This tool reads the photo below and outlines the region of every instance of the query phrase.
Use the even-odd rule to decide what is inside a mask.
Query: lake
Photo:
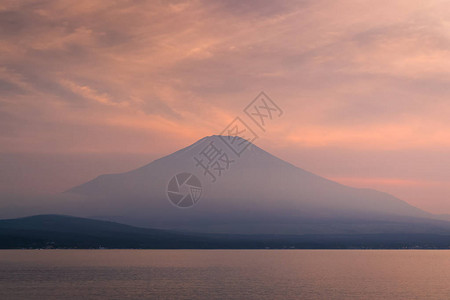
[[[450,299],[450,250],[445,250],[0,250],[0,299],[170,299],[396,299]]]

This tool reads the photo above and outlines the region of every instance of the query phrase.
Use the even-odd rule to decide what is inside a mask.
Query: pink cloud
[[[175,150],[206,135],[219,133],[262,89],[278,102],[287,113],[263,137],[271,142],[258,141],[270,151],[290,153],[284,158],[291,161],[298,159],[295,153],[305,149],[344,149],[366,153],[373,151],[428,151],[430,156],[437,150],[450,150],[449,99],[450,65],[449,4],[444,1],[320,1],[211,2],[207,1],[159,2],[50,1],[30,3],[26,1],[3,2],[0,6],[0,105],[1,125],[0,146],[3,153],[72,153],[101,152],[116,149],[123,152],[160,154]],[[389,166],[397,162],[392,159],[381,163]]]

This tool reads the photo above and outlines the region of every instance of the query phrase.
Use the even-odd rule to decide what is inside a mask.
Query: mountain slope
[[[271,155],[253,144],[239,157],[233,154],[223,142],[227,137],[211,136],[201,139],[192,145],[135,170],[126,173],[102,175],[86,183],[71,189],[67,193],[82,195],[87,199],[83,203],[86,214],[122,221],[128,223],[155,227],[217,232],[254,233],[331,233],[384,232],[389,231],[402,232],[410,230],[417,232],[427,231],[431,228],[447,228],[448,222],[429,221],[433,216],[391,195],[373,190],[351,188],[310,173]],[[166,195],[168,183],[173,176],[183,172],[192,173],[200,179],[203,188],[201,197],[196,205],[187,209],[180,209],[171,204]],[[233,162],[215,181],[198,166],[195,159],[200,157],[202,150],[212,144],[226,152]],[[425,222],[427,226],[409,227],[410,222],[421,224]]]

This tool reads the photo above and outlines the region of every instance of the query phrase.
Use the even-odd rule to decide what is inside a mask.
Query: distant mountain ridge
[[[303,235],[299,236],[287,235],[243,235],[197,234],[135,227],[111,222],[58,215],[38,215],[29,217],[14,219],[0,220],[0,249],[101,249],[105,248],[120,249],[265,249],[352,249],[356,248],[391,249],[414,248],[437,249],[450,249],[450,234],[445,235],[433,234],[375,234],[353,235]]]
[[[239,157],[231,153],[223,141],[229,137],[219,136],[210,136],[202,139],[187,147],[135,170],[118,174],[101,175],[86,183],[68,190],[68,194],[82,195],[83,199],[84,214],[136,225],[170,229],[190,230],[199,232],[299,234],[312,233],[375,233],[398,232],[438,232],[450,230],[449,222],[433,220],[434,216],[415,207],[391,195],[373,190],[348,187],[308,172],[273,156],[252,143]],[[167,186],[173,176],[183,172],[189,172],[201,180],[203,189],[201,198],[195,206],[187,209],[180,209],[173,206],[167,198]],[[229,153],[229,157],[235,161],[214,182],[196,163],[195,158],[211,143]]]

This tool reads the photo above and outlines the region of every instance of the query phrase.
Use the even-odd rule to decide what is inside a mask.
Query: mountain
[[[0,220],[0,249],[40,249],[45,248],[68,249],[87,249],[104,248],[127,249],[133,248],[152,249],[263,249],[267,248],[280,249],[334,249],[369,248],[381,249],[396,248],[450,249],[450,235],[424,234],[376,234],[354,235],[305,235],[301,236],[279,235],[234,235],[212,234],[196,234],[135,227],[111,222],[58,215],[37,215],[29,217],[14,219]]]
[[[214,239],[200,236],[188,235],[183,233],[152,229],[134,227],[112,222],[67,216],[59,215],[39,215],[29,217],[14,219],[0,220],[0,249],[15,248],[98,248],[102,247],[111,248],[150,248],[154,249],[163,248],[202,248],[206,246],[208,248],[220,248],[225,243],[217,243]]]
[[[137,169],[125,173],[102,175],[88,182],[67,191],[66,195],[78,195],[79,199],[73,205],[81,214],[135,225],[159,228],[188,230],[197,232],[298,234],[397,233],[434,233],[449,232],[450,222],[435,219],[433,215],[417,208],[391,195],[373,190],[348,187],[303,170],[268,153],[255,145],[237,137],[208,136],[189,146]],[[207,165],[208,158],[215,158],[215,165],[211,164],[209,174],[199,164]]]

